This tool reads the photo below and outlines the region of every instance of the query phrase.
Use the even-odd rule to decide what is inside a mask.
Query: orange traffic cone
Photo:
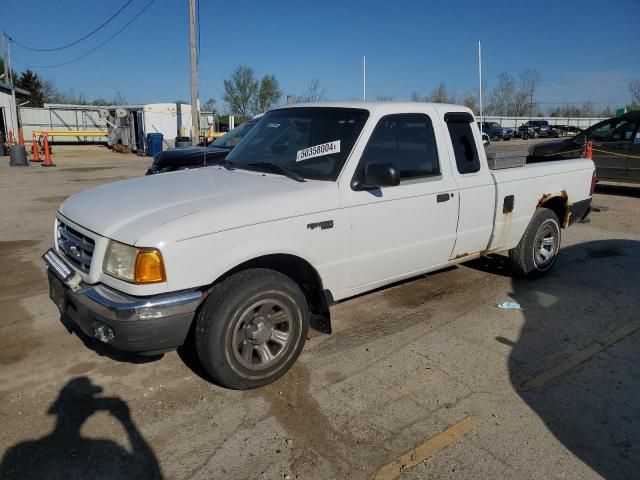
[[[45,159],[44,163],[41,164],[41,166],[48,167],[55,167],[56,165],[52,163],[49,146],[48,137],[48,135],[45,131],[44,136],[44,145]]]
[[[588,140],[585,146],[585,149],[583,154],[583,158],[591,160],[593,155],[592,142],[591,140]]]
[[[32,136],[32,153],[33,157],[32,162],[40,162],[42,161],[39,156],[39,148],[36,137],[35,132],[34,132]]]
[[[22,128],[18,128],[18,143],[19,145],[23,145],[25,144],[24,139],[23,132]]]
[[[9,145],[13,145],[14,141],[13,138],[13,131],[11,128],[9,131]]]

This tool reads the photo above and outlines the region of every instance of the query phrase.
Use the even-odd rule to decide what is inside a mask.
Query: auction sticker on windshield
[[[340,152],[340,140],[330,142],[310,147],[297,151],[296,161],[301,161],[313,158],[331,154],[335,154]]]

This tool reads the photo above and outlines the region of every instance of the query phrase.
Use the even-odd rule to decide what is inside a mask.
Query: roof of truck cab
[[[300,103],[282,106],[273,110],[277,110],[287,108],[316,107],[343,108],[358,108],[373,111],[373,110],[392,113],[396,113],[406,111],[415,111],[418,107],[427,106],[459,112],[467,112],[472,113],[470,109],[461,105],[424,102],[373,102],[349,101],[347,102],[331,102],[309,103]]]

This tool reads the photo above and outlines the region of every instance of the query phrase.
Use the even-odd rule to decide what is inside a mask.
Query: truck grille
[[[57,231],[57,244],[59,250],[69,262],[84,272],[89,272],[95,244],[94,240],[63,223],[59,220]]]

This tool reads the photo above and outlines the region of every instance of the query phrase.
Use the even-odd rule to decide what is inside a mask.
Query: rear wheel
[[[554,265],[559,251],[561,240],[561,230],[559,220],[552,210],[545,208],[540,208],[535,213],[518,245],[513,249],[509,251],[510,263],[515,274],[521,277],[532,278],[541,276],[548,272]]]
[[[309,311],[304,294],[293,280],[275,271],[264,269],[250,269],[231,276],[215,287],[204,304],[197,319],[195,339],[198,356],[202,365],[217,383],[230,388],[239,389],[255,388],[272,382],[288,371],[300,354],[305,342],[309,324]]]

